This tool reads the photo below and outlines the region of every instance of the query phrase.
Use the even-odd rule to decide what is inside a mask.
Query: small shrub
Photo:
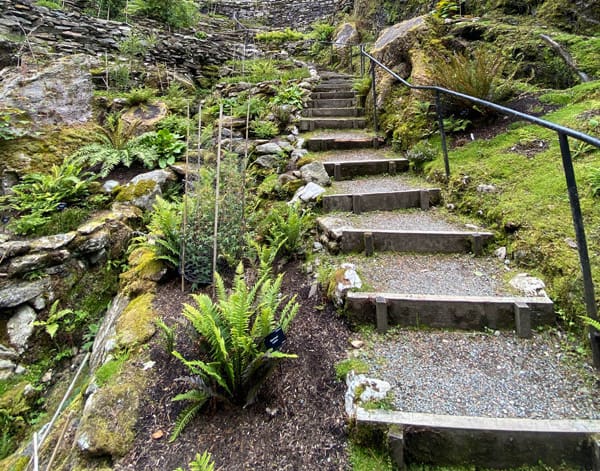
[[[499,81],[506,65],[506,59],[499,54],[485,47],[479,47],[470,55],[459,53],[436,52],[431,55],[431,60],[427,67],[430,80],[433,84],[482,99],[493,101],[502,93],[499,86]]]
[[[128,66],[124,65],[117,65],[117,66],[110,68],[108,72],[108,82],[107,87],[112,88],[116,90],[123,91],[129,89],[131,83],[130,70]]]
[[[287,86],[282,86],[277,89],[277,93],[275,97],[271,100],[271,104],[281,106],[286,105],[291,107],[295,110],[301,110],[304,106],[304,101],[305,91],[296,84],[294,84]]]
[[[312,30],[310,34],[311,38],[312,38],[318,41],[322,41],[326,42],[331,40],[335,31],[335,26],[329,23],[325,22],[316,22],[311,25]]]
[[[469,119],[455,118],[453,115],[448,118],[443,119],[443,123],[445,132],[452,133],[458,132],[465,131],[471,123]]]
[[[429,142],[425,140],[420,142],[407,151],[406,155],[407,159],[411,162],[415,171],[420,171],[426,162],[432,161],[436,158],[438,154],[438,150],[432,146]]]
[[[175,82],[171,82],[163,98],[162,98],[165,102],[170,111],[184,114],[191,101],[190,98],[190,93],[183,88],[179,83]],[[180,134],[185,135],[185,132]]]
[[[155,132],[150,132],[146,133],[140,137],[139,141],[142,146],[153,149],[156,157],[156,162],[146,161],[145,165],[150,168],[154,168],[157,164],[161,168],[174,164],[177,158],[183,154],[186,148],[186,144],[180,139],[184,136],[172,133],[166,129],[161,129]]]
[[[151,35],[146,36],[134,31],[131,31],[126,38],[119,42],[117,46],[120,52],[131,59],[136,58],[134,57],[143,58],[148,53],[149,49],[156,44],[156,37]]]
[[[126,101],[128,106],[132,107],[147,104],[153,100],[156,96],[158,91],[156,89],[148,87],[144,87],[142,88],[135,88],[129,91],[125,96]]]
[[[460,13],[460,6],[459,1],[455,0],[441,0],[437,2],[434,11],[434,15],[440,18],[444,19],[451,18]]]
[[[250,129],[253,135],[258,138],[263,139],[268,139],[277,136],[279,132],[279,129],[277,125],[271,121],[259,120],[253,120],[250,124]]]
[[[366,75],[355,79],[353,83],[353,88],[359,96],[366,96],[370,93],[372,86],[372,81],[370,75]]]
[[[196,131],[195,127],[196,123],[192,120],[177,114],[171,114],[159,121],[156,125],[156,129],[160,130],[164,129],[175,135],[179,135],[183,136],[187,134],[188,128],[192,131]]]
[[[51,0],[37,0],[35,4],[38,6],[44,7],[48,8],[52,10],[61,10],[62,8],[61,4]]]
[[[257,33],[255,37],[257,41],[271,44],[276,45],[281,45],[288,42],[299,41],[304,39],[305,35],[301,32],[293,30],[289,27],[284,30],[276,31],[271,31],[261,32]]]
[[[166,2],[159,0],[130,0],[127,5],[127,12],[132,15],[154,19],[162,22],[174,28],[187,28],[193,26],[197,23],[199,17],[198,6],[191,0],[173,0]]]
[[[221,399],[240,405],[248,405],[254,402],[261,386],[277,363],[286,358],[294,358],[295,356],[267,348],[264,338],[279,327],[284,333],[300,308],[293,297],[287,303],[281,293],[282,274],[275,279],[263,277],[252,287],[248,286],[244,278],[243,267],[241,263],[237,268],[231,292],[227,292],[220,276],[215,273],[215,282],[217,301],[213,302],[207,294],[193,295],[195,306],[185,304],[183,313],[198,333],[207,353],[207,359],[186,360],[178,351],[172,352],[189,370],[193,377],[186,381],[191,387],[187,392],[176,396],[173,401],[187,400],[192,403],[179,415],[171,437],[172,442],[210,398]]]
[[[312,227],[314,217],[311,211],[301,207],[299,203],[293,204],[282,203],[273,206],[270,211],[266,219],[267,228],[266,229],[267,233],[266,238],[270,241],[271,245],[283,240],[282,252],[288,254],[298,254],[303,252],[303,248],[304,239]]]

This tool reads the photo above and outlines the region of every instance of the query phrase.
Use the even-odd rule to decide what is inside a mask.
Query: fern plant
[[[194,460],[189,463],[189,471],[214,471],[214,463],[212,460],[212,456],[207,450],[201,454],[197,453]],[[180,467],[174,471],[186,471]]]
[[[130,167],[135,160],[139,160],[146,166],[152,168],[159,158],[156,149],[147,143],[144,135],[136,137],[136,132],[139,127],[139,121],[130,124],[113,114],[108,116],[105,127],[99,127],[96,134],[98,142],[86,145],[74,153],[73,158],[79,163],[92,167],[100,165],[99,175],[104,178],[118,165]]]
[[[184,380],[191,387],[188,391],[173,398],[174,401],[189,401],[190,403],[179,416],[170,439],[173,442],[209,399],[213,398],[245,406],[254,402],[260,388],[276,364],[283,359],[297,356],[266,348],[265,338],[279,326],[285,332],[300,308],[294,297],[285,302],[281,294],[282,274],[274,279],[266,275],[251,287],[244,280],[243,264],[239,263],[231,292],[227,292],[221,277],[215,273],[216,303],[206,294],[194,295],[195,306],[185,304],[183,313],[200,335],[201,340],[209,353],[206,359],[187,360],[177,351],[172,352],[188,369],[193,376]]]
[[[280,241],[284,241],[282,248],[283,253],[292,254],[302,253],[304,238],[313,225],[313,213],[308,209],[303,209],[299,203],[289,205],[285,203],[281,205],[275,205],[267,217],[268,231],[267,235],[270,245],[278,245]]]

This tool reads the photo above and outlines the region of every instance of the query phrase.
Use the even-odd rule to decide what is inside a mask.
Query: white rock
[[[35,310],[31,307],[27,305],[23,305],[17,309],[16,312],[9,320],[7,324],[7,331],[11,345],[20,353],[24,353],[27,343],[34,329],[34,325],[33,324],[37,316]]]
[[[311,182],[306,185],[301,187],[297,190],[289,204],[292,204],[298,201],[306,202],[315,200],[322,194],[326,191],[324,188],[317,184]]]
[[[489,184],[481,184],[477,186],[477,191],[481,193],[495,193],[497,190],[496,186]]]
[[[114,189],[118,187],[121,184],[117,181],[115,180],[108,180],[102,185],[102,190],[107,193],[111,193]]]
[[[501,260],[506,260],[507,250],[505,246],[497,248],[494,253],[498,259],[499,258]]]
[[[278,153],[282,152],[282,149],[277,143],[273,142],[270,142],[257,146],[255,150],[258,155],[278,154]]]
[[[345,394],[345,408],[347,415],[351,418],[355,416],[357,408],[362,404],[371,401],[381,400],[385,399],[388,393],[391,389],[391,385],[388,382],[368,377],[362,374],[357,375],[351,370],[346,377],[347,390]],[[360,388],[362,390],[360,397],[356,397],[356,390]]]
[[[336,306],[340,306],[343,305],[346,293],[349,289],[360,289],[362,286],[362,281],[359,276],[354,265],[350,263],[344,263],[340,266],[340,270],[343,270],[341,278],[337,276],[340,271],[336,271],[336,288],[333,294],[333,301]]]
[[[0,360],[0,380],[6,379],[13,375],[16,365],[12,361],[8,360]]]
[[[331,181],[323,163],[318,161],[315,161],[301,167],[300,170],[302,175],[302,179],[307,183],[312,182],[325,186],[330,185]]]
[[[540,279],[535,277],[530,276],[526,273],[520,273],[510,280],[510,285],[514,288],[518,290],[527,296],[547,296],[545,290],[545,286],[544,282]]]

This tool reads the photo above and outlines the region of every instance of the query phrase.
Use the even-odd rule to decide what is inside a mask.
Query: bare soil
[[[186,386],[175,380],[188,374],[186,368],[176,359],[167,354],[158,334],[151,343],[151,358],[155,361],[153,385],[144,402],[134,450],[117,463],[115,470],[172,470],[180,466],[186,468],[197,452],[210,451],[218,470],[339,470],[347,468],[346,427],[343,408],[344,384],[335,379],[334,364],[345,358],[350,330],[339,315],[317,295],[309,299],[310,280],[301,270],[298,262],[285,266],[284,292],[289,295],[297,293],[301,308],[290,328],[283,350],[298,355],[297,359],[287,360],[277,367],[255,404],[245,409],[220,403],[207,407],[186,428],[175,442],[169,443],[168,438],[178,415],[186,404],[170,401],[176,394],[186,391]],[[198,357],[197,340],[191,327],[181,313],[182,303],[191,301],[189,289],[182,293],[179,281],[174,280],[159,287],[155,304],[165,322],[177,329],[176,349],[187,358]]]

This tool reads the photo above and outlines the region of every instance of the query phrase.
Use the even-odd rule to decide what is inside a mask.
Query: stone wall
[[[271,27],[289,27],[297,29],[305,28],[315,21],[323,19],[333,15],[342,7],[343,0],[297,0],[292,2],[280,0],[220,0],[215,6],[217,13],[230,17],[236,15],[238,19],[256,21]]]
[[[130,35],[133,27],[124,23],[104,20],[88,16],[76,11],[59,11],[36,6],[31,0],[0,0],[0,39],[22,37],[27,33],[27,41],[21,44],[25,53],[30,52],[30,44],[61,55],[79,53],[101,56],[118,52],[119,43]],[[135,31],[143,35],[153,35],[157,42],[150,48],[144,59],[146,62],[164,64],[186,72],[196,77],[203,76],[203,69],[209,66],[219,65],[235,56],[236,50],[242,47],[243,39],[234,34],[205,33],[206,37],[198,38],[192,34],[187,35],[175,33],[164,34],[159,24],[145,21],[143,26],[136,25]],[[18,52],[13,47],[10,53],[3,46],[3,65],[12,60],[12,65],[16,64]]]

